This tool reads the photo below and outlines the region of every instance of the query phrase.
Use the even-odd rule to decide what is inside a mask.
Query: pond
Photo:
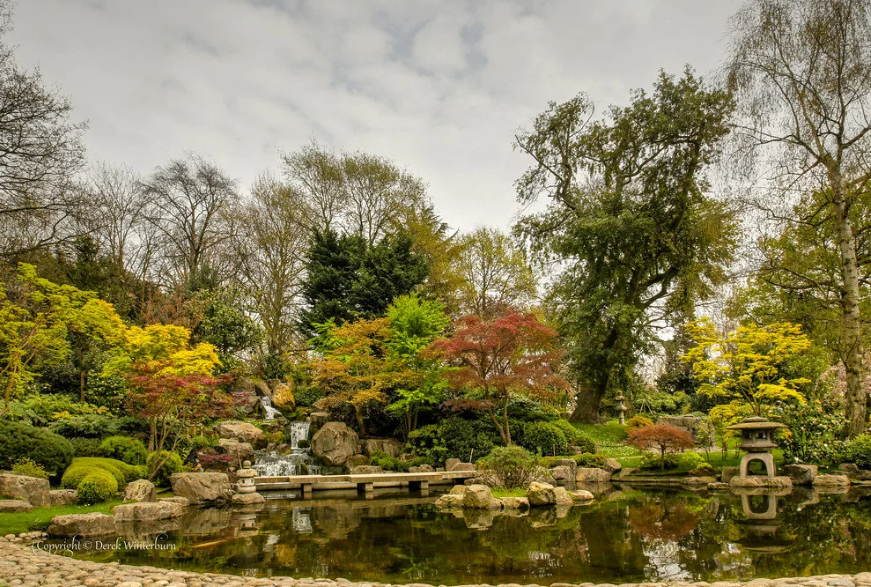
[[[748,519],[739,496],[723,493],[618,490],[588,506],[561,509],[535,508],[526,515],[502,515],[486,511],[441,511],[433,505],[435,497],[409,493],[382,493],[371,499],[360,497],[301,499],[271,499],[256,512],[233,509],[189,509],[177,530],[170,529],[160,539],[172,548],[148,550],[104,550],[76,554],[88,559],[207,572],[221,572],[252,576],[328,577],[394,583],[424,582],[433,584],[595,582],[619,583],[670,580],[723,580],[836,573],[856,573],[871,569],[871,497],[857,494],[822,496],[798,488],[787,497],[757,496],[744,499],[761,519]]]

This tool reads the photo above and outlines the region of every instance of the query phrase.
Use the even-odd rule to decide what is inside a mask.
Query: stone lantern
[[[746,477],[748,473],[749,464],[755,460],[761,461],[765,467],[766,473],[769,478],[775,477],[775,465],[771,450],[778,447],[773,438],[774,432],[780,428],[786,428],[783,424],[770,421],[759,416],[746,418],[741,423],[728,427],[733,430],[740,430],[742,437],[742,442],[738,447],[746,452],[739,465],[739,476]]]
[[[625,402],[625,398],[621,392],[615,399],[617,403],[616,407],[619,413],[619,425],[625,425],[625,413],[627,409]]]
[[[242,468],[237,471],[236,475],[238,479],[236,486],[237,492],[240,494],[251,494],[256,492],[255,479],[257,475],[257,471],[251,468],[251,461],[245,461]]]

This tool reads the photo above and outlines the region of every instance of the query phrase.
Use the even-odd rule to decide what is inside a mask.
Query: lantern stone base
[[[772,454],[767,452],[748,452],[743,456],[739,466],[739,477],[748,477],[749,464],[754,461],[760,461],[764,465],[767,477],[771,478],[775,477],[776,472],[774,459]]]

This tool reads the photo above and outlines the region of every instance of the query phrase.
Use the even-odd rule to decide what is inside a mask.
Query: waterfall
[[[301,440],[307,440],[310,432],[310,423],[306,421],[297,421],[289,423],[291,454],[281,455],[276,451],[263,452],[255,455],[254,467],[259,476],[288,476],[302,474],[306,472],[310,474],[319,474],[320,467],[311,463],[310,449],[298,447]],[[307,465],[303,471],[302,464]]]
[[[290,424],[290,443],[291,449],[295,452],[298,450],[308,450],[306,449],[299,449],[299,441],[308,439],[310,428],[310,422],[306,421],[295,421]]]
[[[265,413],[265,420],[273,420],[277,415],[281,415],[280,411],[272,406],[271,398],[264,396],[260,396],[260,402],[264,409]]]

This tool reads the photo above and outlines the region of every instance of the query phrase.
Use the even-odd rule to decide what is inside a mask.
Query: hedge
[[[51,475],[60,474],[68,467],[74,456],[73,447],[66,439],[45,429],[35,427],[18,422],[0,420],[0,469],[9,469],[18,461],[22,459],[29,459],[40,465]]]
[[[112,475],[118,485],[122,486],[131,481],[144,477],[144,467],[130,465],[114,459],[95,457],[74,458],[72,463],[63,476],[61,482],[61,488],[73,489],[77,488],[85,477],[94,470],[103,470]]]

